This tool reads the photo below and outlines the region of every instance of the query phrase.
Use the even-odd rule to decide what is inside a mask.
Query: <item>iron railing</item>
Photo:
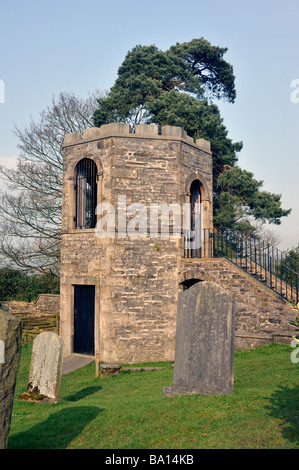
[[[298,304],[299,300],[299,262],[288,254],[271,245],[260,238],[249,233],[244,232],[222,231],[214,229],[205,229],[191,239],[191,232],[187,230],[184,234],[184,256],[187,258],[215,258],[224,257],[250,274],[274,291],[287,300]]]

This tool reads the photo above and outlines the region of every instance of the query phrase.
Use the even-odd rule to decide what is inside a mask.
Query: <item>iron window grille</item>
[[[84,157],[77,165],[76,170],[76,183],[75,187],[76,193],[76,216],[75,221],[77,229],[82,229],[95,228],[96,224],[97,189],[97,167],[94,161]]]

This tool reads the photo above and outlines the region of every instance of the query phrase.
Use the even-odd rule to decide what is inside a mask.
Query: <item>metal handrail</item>
[[[246,232],[242,232],[225,230],[214,229],[202,229],[200,235],[195,238],[202,240],[201,241],[200,247],[193,248],[191,236],[195,232],[185,231],[184,236],[184,256],[187,258],[215,258],[224,257],[240,267],[287,300],[298,304],[299,300],[299,262],[277,248],[271,245],[260,238]]]

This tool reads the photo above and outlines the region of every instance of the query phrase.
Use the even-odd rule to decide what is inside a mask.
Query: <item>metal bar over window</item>
[[[84,158],[77,164],[76,181],[76,228],[80,229],[95,228],[96,222],[97,189],[97,168],[95,163],[92,159]]]

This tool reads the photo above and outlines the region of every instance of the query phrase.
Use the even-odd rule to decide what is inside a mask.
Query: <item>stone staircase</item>
[[[235,327],[235,344],[236,348],[244,349],[274,342],[290,344],[294,331],[288,323],[294,319],[295,314],[290,304],[263,281],[263,273],[255,273],[255,266],[252,272],[245,271],[243,267],[226,258],[190,258],[192,259],[182,259],[180,276],[183,284],[188,285],[188,280],[190,285],[196,281],[207,281],[214,282],[235,294],[236,304]]]
[[[232,259],[231,262],[244,270],[253,277],[260,282],[275,292],[283,298],[295,304],[299,303],[298,302],[298,294],[297,290],[294,286],[290,286],[287,282],[276,274],[266,269],[254,261],[252,260],[244,260]]]

